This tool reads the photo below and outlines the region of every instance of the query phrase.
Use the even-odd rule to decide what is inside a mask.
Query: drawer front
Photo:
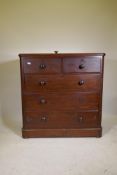
[[[25,122],[25,126],[24,127],[29,129],[30,128],[35,128],[33,129],[40,128],[53,128],[51,129],[60,128],[81,128],[86,127],[84,128],[93,127],[91,128],[100,126],[99,125],[99,116],[98,112],[79,112],[81,113],[75,112],[61,112],[61,114],[58,110],[58,112],[26,112],[25,115],[25,119],[24,117]]]
[[[76,92],[72,93],[54,93],[42,94],[24,95],[24,107],[25,111],[42,111],[46,110],[50,111],[55,110],[88,110],[86,109],[93,110],[91,109],[96,110],[99,108],[99,94],[97,93],[79,93]]]
[[[94,58],[67,58],[63,59],[63,71],[66,73],[71,73],[86,72],[100,72],[101,70],[101,66],[100,62],[101,64],[101,60],[100,58],[96,58],[92,57]]]
[[[82,91],[99,91],[100,89],[100,83],[101,83],[100,79],[100,75],[98,74],[85,74],[87,75],[81,74],[77,75],[64,75],[60,76],[54,75],[47,76],[33,75],[25,75],[25,84],[24,88],[25,92],[38,92],[55,91],[64,91],[69,90],[69,91],[73,90]]]
[[[29,58],[25,58],[24,60],[23,58],[23,63],[24,73],[32,73],[47,74],[60,73],[61,71],[61,59],[55,58],[33,58],[35,59],[31,58],[33,59]]]

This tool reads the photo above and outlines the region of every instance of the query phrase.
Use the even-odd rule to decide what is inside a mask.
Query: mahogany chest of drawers
[[[101,123],[102,107],[102,97],[103,81],[104,53],[87,53],[83,54],[72,53],[64,54],[19,54],[20,58],[21,78],[22,100],[23,125],[22,132],[23,138],[40,137],[101,137],[102,131]]]

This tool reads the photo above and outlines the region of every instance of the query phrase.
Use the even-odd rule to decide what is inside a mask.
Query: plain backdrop
[[[73,52],[78,52],[76,53],[85,52],[106,52],[105,63],[104,75],[103,106],[103,121],[102,125],[105,126],[108,122],[107,130],[116,124],[117,106],[117,0],[9,0],[0,0],[0,121],[4,123],[8,127],[14,131],[19,129],[19,133],[22,126],[21,97],[20,80],[20,75],[19,60],[18,53],[52,53],[57,49],[60,53]]]

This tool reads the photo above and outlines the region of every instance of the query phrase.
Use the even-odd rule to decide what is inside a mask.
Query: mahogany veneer
[[[83,54],[73,53],[66,54],[19,54],[20,60],[21,76],[22,98],[22,104],[23,122],[22,135],[24,138],[39,137],[100,137],[102,134],[101,120],[102,110],[102,99],[103,81],[104,53],[87,53]]]

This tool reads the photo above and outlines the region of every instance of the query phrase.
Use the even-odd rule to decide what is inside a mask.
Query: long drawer
[[[100,126],[99,125],[99,116],[98,112],[65,112],[54,111],[50,112],[25,112],[25,125],[24,127],[28,129],[33,128],[33,129],[40,128],[53,128],[51,129],[58,128],[81,128],[85,127],[86,128],[93,127],[91,128]]]
[[[45,93],[28,95],[24,95],[24,107],[25,111],[42,111],[46,110],[50,111],[57,110],[63,111],[61,110],[85,110],[89,109],[96,110],[99,108],[99,94],[97,93],[81,93],[75,92],[69,93],[71,92],[65,93],[67,92],[63,93],[62,92],[60,93]]]
[[[44,75],[32,75],[26,74],[25,77],[24,92],[38,92],[55,91],[64,91],[68,90],[69,91],[73,90],[82,91],[99,91],[101,86],[101,83],[100,74],[89,74],[83,75],[85,74],[71,75],[52,75],[48,76]]]

